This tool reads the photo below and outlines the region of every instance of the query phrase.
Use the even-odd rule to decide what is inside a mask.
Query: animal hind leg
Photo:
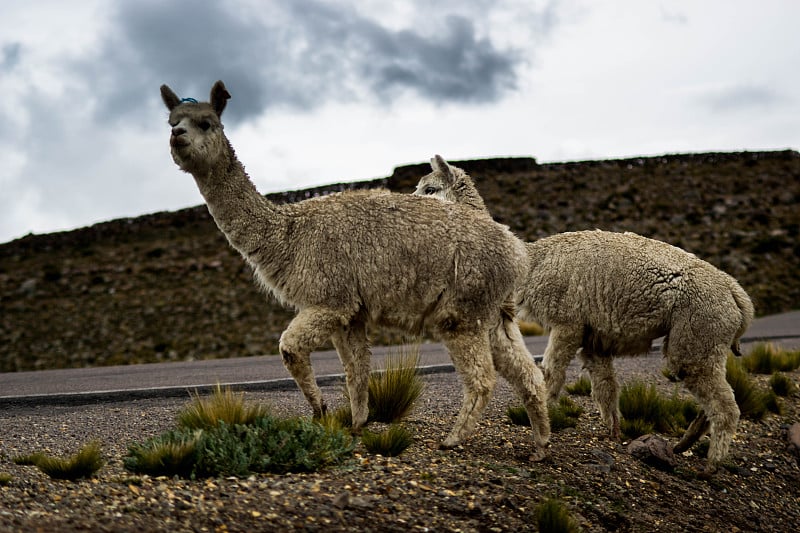
[[[736,430],[740,414],[733,391],[726,379],[726,369],[725,365],[728,351],[728,345],[718,345],[712,349],[714,353],[709,356],[706,364],[686,369],[685,385],[693,393],[706,417],[710,434],[707,469],[709,473],[713,472],[722,461],[727,456],[733,436]],[[705,428],[699,426],[698,431]]]
[[[558,398],[566,377],[566,370],[577,351],[581,347],[582,337],[582,331],[575,332],[563,327],[559,326],[552,328],[542,362],[543,373],[549,401],[554,401]]]
[[[345,370],[347,388],[350,402],[352,417],[352,427],[354,432],[358,432],[367,422],[369,412],[368,401],[368,386],[371,367],[371,353],[366,333],[366,322],[356,319],[348,325],[335,332],[332,336],[332,340]]]
[[[477,334],[451,334],[444,341],[454,365],[462,380],[464,392],[462,406],[450,433],[441,444],[441,448],[452,448],[459,444],[472,433],[486,406],[494,389],[496,382],[495,370],[491,359],[488,332],[485,331]]]
[[[621,415],[619,408],[619,388],[615,373],[611,356],[600,356],[589,353],[584,350],[579,355],[584,367],[588,371],[591,383],[591,392],[593,400],[600,410],[601,417],[609,431],[610,438],[620,441],[621,435],[620,423]]]
[[[326,408],[322,398],[321,392],[316,382],[310,359],[310,353],[328,339],[345,324],[349,322],[349,318],[345,317],[339,312],[321,308],[305,308],[298,313],[281,336],[279,346],[284,365],[293,377],[312,408],[314,416],[318,418],[325,414]]]
[[[542,373],[525,346],[517,324],[511,319],[506,319],[489,333],[494,365],[497,372],[508,381],[522,401],[528,415],[533,433],[534,448],[530,460],[539,461],[545,458],[550,435],[549,415],[547,408],[547,391]]]

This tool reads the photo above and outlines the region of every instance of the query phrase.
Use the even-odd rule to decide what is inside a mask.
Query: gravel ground
[[[605,440],[597,411],[587,398],[575,398],[585,409],[577,428],[554,433],[547,461],[536,464],[527,463],[529,429],[508,424],[504,409],[517,403],[507,384],[502,380],[474,436],[456,450],[440,451],[434,447],[448,432],[461,401],[460,383],[454,373],[425,376],[427,386],[420,403],[405,425],[417,435],[414,445],[398,458],[382,458],[357,447],[354,459],[341,466],[316,473],[191,480],[130,475],[121,465],[129,443],[143,440],[170,428],[187,399],[156,399],[80,406],[13,409],[0,414],[0,470],[13,476],[9,484],[0,487],[0,531],[249,531],[294,529],[336,531],[535,531],[533,512],[536,505],[548,497],[560,497],[585,531],[790,531],[800,523],[800,470],[797,459],[787,448],[785,428],[800,419],[800,397],[784,400],[785,413],[759,422],[741,421],[730,461],[712,480],[700,480],[695,474],[704,461],[690,452],[678,458],[678,467],[670,473],[644,465],[625,451],[625,445]],[[101,440],[108,464],[92,479],[73,482],[53,481],[33,467],[13,464],[11,456],[41,451],[57,455],[70,454],[91,439]],[[669,393],[673,386],[660,377],[660,356],[621,360],[617,364],[622,381],[645,377]],[[300,392],[247,392],[247,400],[269,402],[279,414],[309,414]],[[334,386],[322,390],[332,407],[342,398],[342,387]],[[567,382],[576,378],[580,369],[573,363]],[[797,384],[800,371],[789,374]]]

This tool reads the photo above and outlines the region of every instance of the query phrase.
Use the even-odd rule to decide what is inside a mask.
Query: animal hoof
[[[528,462],[536,463],[544,461],[547,457],[546,449],[535,449],[528,458]]]
[[[459,445],[459,442],[451,440],[452,439],[446,439],[439,444],[439,449],[444,450],[449,450],[454,448]]]

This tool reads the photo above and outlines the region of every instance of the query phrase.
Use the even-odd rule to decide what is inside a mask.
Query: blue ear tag
[[[180,101],[180,103],[192,103],[197,104],[198,102],[196,99],[192,98],[182,98]]]

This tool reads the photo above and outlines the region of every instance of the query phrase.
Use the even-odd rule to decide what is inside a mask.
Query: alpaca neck
[[[455,185],[454,190],[459,202],[479,210],[486,211],[487,209],[483,200],[477,189],[471,179],[466,176]]]
[[[258,192],[231,147],[226,156],[206,172],[193,174],[207,205],[209,211],[219,228],[233,247],[249,259],[254,252],[265,247],[285,242],[279,235],[281,219],[278,207]]]

